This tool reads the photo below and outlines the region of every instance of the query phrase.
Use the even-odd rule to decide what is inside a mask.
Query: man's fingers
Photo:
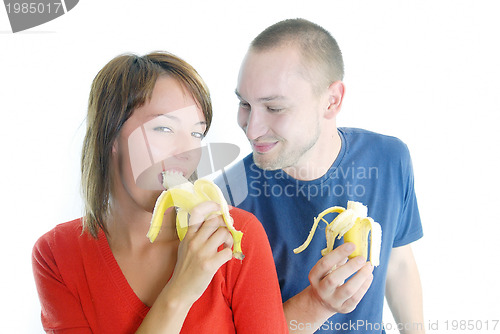
[[[309,279],[312,285],[319,284],[322,279],[330,273],[332,269],[340,267],[346,263],[347,257],[355,250],[355,245],[351,243],[346,243],[334,249],[333,251],[321,258],[311,270],[309,275]],[[344,277],[346,278],[350,276]]]
[[[364,296],[371,285],[373,278],[373,273],[372,275],[373,267],[371,264],[368,263],[361,269],[350,279],[342,286],[338,289],[339,297],[346,301],[342,304],[342,312],[345,313],[351,312],[354,309]]]
[[[318,284],[319,289],[327,293],[327,294],[334,293],[339,286],[343,285],[345,281],[363,267],[366,262],[363,257],[359,256],[348,261],[344,264],[338,267],[325,276]]]
[[[334,312],[347,313],[353,310],[363,297],[370,286],[373,279],[372,271],[373,267],[370,263],[366,263],[366,261],[363,257],[359,256],[348,261],[344,264],[339,266],[332,270],[316,284],[311,283],[316,296],[319,297],[320,301]]]

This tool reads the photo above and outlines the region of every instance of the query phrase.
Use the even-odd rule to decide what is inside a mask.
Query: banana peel
[[[382,234],[381,226],[370,217],[366,216],[368,211],[366,206],[359,202],[353,201],[348,201],[347,208],[336,206],[327,209],[321,212],[314,220],[313,225],[305,242],[300,246],[293,250],[296,255],[306,249],[310,243],[314,235],[320,220],[326,223],[325,233],[326,235],[327,247],[320,252],[324,256],[333,250],[334,243],[336,238],[344,238],[344,242],[351,242],[355,244],[356,248],[349,257],[350,258],[361,256],[368,260],[368,248],[370,252],[369,260],[373,266],[378,266],[379,262]],[[330,213],[338,213],[337,217],[330,223],[323,217]],[[370,239],[370,245],[368,245],[368,239]]]
[[[163,178],[163,184],[166,190],[161,193],[156,202],[154,209],[150,227],[147,236],[152,244],[160,232],[165,212],[169,207],[177,207],[176,225],[176,229],[179,239],[183,240],[189,227],[188,220],[189,214],[194,207],[206,201],[213,201],[217,203],[221,206],[221,214],[225,224],[233,238],[233,257],[242,260],[244,256],[241,248],[242,232],[235,229],[233,225],[233,220],[229,213],[229,207],[221,191],[216,184],[209,180],[203,179],[199,179],[192,183],[183,177],[180,172],[162,172]]]

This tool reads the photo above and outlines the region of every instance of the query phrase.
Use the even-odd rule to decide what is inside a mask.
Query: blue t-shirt
[[[338,128],[342,142],[340,153],[327,173],[318,179],[310,181],[296,180],[281,170],[265,171],[256,166],[250,154],[216,180],[230,204],[251,212],[261,221],[267,233],[272,249],[282,294],[283,302],[297,294],[309,285],[308,276],[310,270],[321,257],[321,250],[326,247],[325,224],[321,222],[308,248],[301,253],[295,255],[292,250],[304,243],[312,226],[314,218],[323,210],[333,206],[346,207],[348,200],[359,201],[368,207],[368,215],[382,226],[382,242],[379,266],[374,269],[374,278],[371,286],[354,311],[348,314],[336,314],[323,324],[317,333],[379,333],[383,332],[382,317],[387,266],[392,248],[408,244],[422,237],[423,233],[416,200],[411,159],[407,146],[397,138],[353,128]],[[312,324],[295,323],[297,328],[306,328]],[[329,222],[336,216],[332,215],[325,217]],[[335,247],[342,243],[342,239],[336,241]]]

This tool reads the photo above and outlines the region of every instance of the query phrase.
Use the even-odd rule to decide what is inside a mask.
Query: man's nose
[[[265,113],[259,110],[255,109],[249,112],[246,124],[244,128],[246,135],[249,140],[254,140],[266,134],[268,130],[268,127]]]

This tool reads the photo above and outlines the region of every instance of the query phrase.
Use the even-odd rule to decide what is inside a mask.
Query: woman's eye
[[[168,127],[164,126],[159,126],[154,128],[154,131],[161,132],[172,132],[172,129]]]
[[[205,138],[204,137],[203,133],[197,132],[192,132],[191,135],[196,138],[201,139]]]

